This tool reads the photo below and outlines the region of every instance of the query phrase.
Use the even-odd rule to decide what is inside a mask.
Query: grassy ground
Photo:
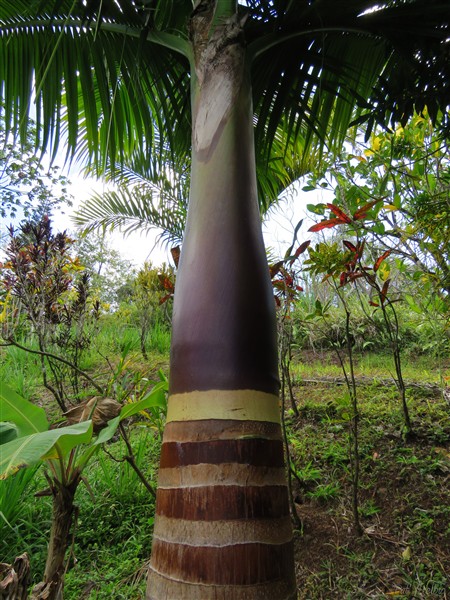
[[[371,369],[364,360],[359,363],[356,374],[375,377],[374,384],[361,386],[358,390],[360,410],[360,454],[361,468],[359,498],[363,533],[360,537],[354,533],[352,509],[352,476],[349,457],[349,403],[343,386],[327,383],[305,383],[294,388],[300,415],[288,417],[288,430],[294,473],[293,486],[296,509],[302,525],[296,535],[296,556],[299,599],[356,598],[388,598],[441,599],[450,597],[450,413],[448,404],[438,395],[425,388],[410,388],[408,402],[416,434],[408,443],[401,437],[402,417],[395,388],[380,386],[376,379],[380,362],[372,360]],[[308,380],[323,376],[322,362],[315,359],[295,370],[299,382],[301,371]],[[419,380],[420,367],[407,367],[408,378],[416,383],[437,381],[436,371]],[[326,371],[329,376],[340,375],[328,354],[323,360],[328,363]]]
[[[445,599],[450,596],[450,420],[448,404],[431,389],[417,387],[408,389],[408,400],[416,436],[407,442],[401,437],[402,417],[394,386],[379,385],[380,379],[388,377],[387,358],[373,357],[358,361],[357,375],[372,378],[358,389],[360,409],[360,516],[364,531],[360,537],[354,534],[351,504],[351,472],[349,456],[349,402],[343,386],[333,380],[341,374],[331,354],[320,356],[305,355],[293,369],[298,416],[288,410],[287,428],[293,471],[293,495],[300,524],[295,536],[299,600],[376,598]],[[81,485],[77,499],[79,512],[66,583],[65,600],[141,599],[145,597],[146,562],[150,554],[154,506],[153,497],[144,489],[126,463],[116,462],[102,452],[86,473],[87,486]],[[25,550],[30,554],[35,582],[40,579],[44,563],[51,513],[49,497],[34,497],[34,493],[46,487],[42,472],[27,483],[13,477],[0,485],[0,509],[4,498],[16,496],[13,513],[0,520],[0,561],[10,562]],[[160,440],[159,433],[147,424],[133,428],[132,442],[141,467],[150,481],[155,482]],[[407,366],[405,377],[418,383],[438,383],[440,374],[428,361]],[[119,461],[125,450],[118,440],[107,448]],[[130,368],[145,368],[137,352],[130,359]],[[154,355],[155,368],[165,365],[167,358]],[[325,373],[330,380],[321,381]]]

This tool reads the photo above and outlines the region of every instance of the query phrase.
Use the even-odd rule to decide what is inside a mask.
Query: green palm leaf
[[[173,243],[181,243],[186,219],[188,190],[184,181],[175,175],[170,179],[165,175],[161,175],[150,180],[144,178],[131,169],[121,169],[120,181],[115,190],[93,195],[83,203],[72,218],[76,225],[83,228],[86,233],[96,229],[120,229],[126,236],[135,231],[145,232],[153,228],[161,229],[160,239]]]
[[[3,83],[1,91],[7,127],[13,132],[25,131],[32,97],[36,97],[37,124],[42,126],[42,139],[36,140],[41,146],[56,149],[65,130],[71,154],[83,138],[85,154],[99,170],[125,162],[139,147],[145,156],[158,156],[158,132],[164,132],[164,143],[174,155],[187,157],[190,143],[190,46],[188,25],[191,3],[184,0],[133,3],[123,0],[106,0],[86,3],[70,0],[51,3],[34,0],[14,2],[6,0],[0,5],[0,79]],[[253,56],[252,75],[256,138],[259,158],[269,162],[271,149],[280,126],[286,127],[285,149],[301,135],[304,153],[317,146],[339,147],[353,119],[366,120],[369,124],[407,119],[414,109],[421,111],[425,105],[434,119],[450,102],[448,46],[449,30],[448,3],[437,0],[391,0],[380,6],[361,0],[324,0],[320,2],[273,0],[269,3],[250,0],[238,9],[247,15],[245,30],[248,52]]]
[[[121,11],[115,2],[102,2],[102,13],[88,18],[86,8],[79,2],[59,2],[56,10],[42,10],[41,2],[18,3],[4,2],[0,8],[1,33],[0,54],[0,79],[7,82],[4,88],[6,126],[15,131],[24,132],[31,98],[36,95],[36,122],[43,131],[43,138],[36,141],[44,147],[58,148],[60,131],[66,128],[70,151],[74,152],[81,130],[87,141],[90,158],[99,166],[108,159],[114,164],[132,151],[137,143],[143,147],[152,146],[155,125],[175,116],[181,117],[179,105],[180,95],[188,90],[185,65],[182,70],[167,48],[153,45],[150,52],[140,52],[142,45],[140,37],[144,23],[144,16],[124,2]],[[178,132],[176,125],[168,137],[173,141]],[[172,91],[174,81],[178,81],[178,92]],[[181,47],[183,43],[174,37],[174,44]],[[143,137],[139,140],[135,139],[138,131]]]
[[[181,243],[186,215],[186,211],[165,203],[156,204],[146,188],[136,187],[130,190],[125,186],[120,186],[117,191],[106,192],[102,194],[95,194],[87,200],[73,216],[74,223],[83,228],[86,233],[98,229],[108,229],[112,230],[119,229],[127,236],[135,231],[144,232],[154,228],[164,229],[160,238],[172,243]]]

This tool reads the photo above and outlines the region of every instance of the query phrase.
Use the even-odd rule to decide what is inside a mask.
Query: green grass
[[[14,346],[0,348],[0,381],[8,382],[19,394],[26,398],[29,398],[36,394],[41,376],[41,369],[39,359],[37,356],[26,352]],[[24,345],[28,345],[26,340],[19,340]],[[30,347],[35,347],[31,343]]]
[[[334,382],[305,383],[304,379],[341,378],[341,371],[332,352],[319,356],[308,354],[292,366],[299,414],[298,418],[291,409],[286,416],[292,465],[294,500],[303,525],[296,535],[296,566],[300,600],[386,598],[384,597],[442,599],[450,570],[450,559],[445,551],[450,541],[450,482],[450,418],[447,404],[440,397],[424,388],[408,389],[408,402],[418,438],[405,442],[401,434],[402,416],[395,386],[379,385],[393,371],[390,356],[369,353],[357,358],[356,376],[372,378],[357,388],[360,411],[360,516],[365,532],[360,538],[352,532],[350,439],[349,430],[351,407],[345,387]],[[77,493],[78,516],[66,579],[65,600],[145,599],[146,571],[150,554],[155,503],[124,459],[124,443],[117,439],[107,446],[108,455],[101,451],[85,472],[88,487],[82,484]],[[121,368],[111,392],[123,397],[155,377],[159,367],[167,368],[170,338],[164,326],[154,328],[148,340],[149,361],[141,359],[138,330],[107,317],[82,365],[104,384],[111,376],[112,370]],[[41,579],[51,520],[51,498],[33,496],[48,486],[41,470],[26,483],[26,471],[0,484],[0,508],[10,515],[0,531],[1,559],[8,563],[25,550],[30,554],[34,583]],[[39,381],[39,366],[36,359],[14,348],[1,349],[0,376],[52,411],[48,394],[44,394]],[[130,437],[137,460],[152,485],[156,482],[162,421],[160,413],[136,419]],[[405,379],[420,382],[439,382],[440,373],[436,363],[427,357],[404,361]]]
[[[91,487],[82,489],[77,501],[80,507],[76,539],[73,551],[76,561],[66,577],[65,599],[79,599],[86,586],[93,587],[89,598],[102,599],[122,599],[144,598],[146,573],[143,567],[150,554],[154,514],[154,499],[146,490],[135,473],[126,462],[116,462],[107,454],[100,454],[98,459],[85,473]],[[138,428],[132,437],[133,448],[138,465],[145,473],[149,481],[155,484],[160,440],[149,428]],[[124,442],[120,441],[108,447],[108,452],[119,461],[125,452]]]
[[[47,488],[47,483],[40,468],[25,486],[23,481],[28,477],[19,473],[19,478],[12,477],[8,480],[0,482],[3,494],[2,511],[9,515],[9,524],[2,520],[0,524],[0,555],[3,562],[9,563],[13,562],[14,558],[26,551],[30,559],[34,582],[39,581],[40,572],[44,565],[47,551],[48,535],[51,523],[51,501],[49,497],[36,498],[34,494]],[[29,470],[24,470],[24,475]]]
[[[167,354],[170,349],[170,331],[167,326],[156,322],[150,333],[149,338],[147,342],[147,347],[148,351],[156,351],[162,354]]]
[[[309,353],[305,361],[301,352],[292,366],[292,375],[294,380],[310,379],[312,373],[318,374],[322,377],[342,377],[341,367],[333,351]],[[381,380],[392,379],[395,373],[394,363],[391,354],[385,354],[366,352],[362,354],[357,353],[355,357],[355,372],[357,376],[363,376]],[[440,383],[439,360],[426,355],[409,356],[405,353],[402,357],[402,368],[404,379],[426,383]],[[445,370],[443,375],[450,375],[450,367]]]
[[[37,471],[38,467],[29,467],[18,472],[16,475],[5,480],[0,480],[0,540],[4,540],[8,537],[15,536],[18,532],[22,523],[26,521],[29,516],[30,505],[25,499],[27,494],[33,489],[37,478]],[[6,550],[2,548],[2,554]]]

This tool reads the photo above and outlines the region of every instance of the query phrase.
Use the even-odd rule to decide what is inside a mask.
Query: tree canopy
[[[22,146],[19,147],[13,143],[13,139],[5,134],[4,122],[0,119],[0,218],[6,219],[25,218],[37,221],[45,214],[51,214],[53,210],[72,203],[71,197],[67,189],[68,181],[56,165],[45,167],[34,151],[33,135],[34,129],[32,122]]]
[[[36,102],[36,143],[55,152],[65,131],[70,151],[90,158],[98,170],[132,158],[149,165],[163,147],[179,158],[188,156],[191,136],[190,73],[194,49],[190,42],[189,19],[192,12],[206,11],[210,3],[198,0],[193,3],[185,0],[128,2],[123,0],[81,1],[4,0],[0,8],[0,93],[7,130],[24,136],[32,103]],[[281,0],[260,1],[250,0],[238,5],[230,0],[220,2],[214,20],[236,10],[235,22],[244,23],[246,46],[251,65],[257,162],[268,164],[274,144],[278,144],[278,161],[289,147],[298,157],[291,176],[301,173],[301,160],[315,143],[338,148],[352,120],[365,121],[369,130],[377,123],[406,122],[413,113],[426,107],[433,121],[445,117],[440,110],[450,104],[449,41],[449,3],[438,0],[391,0],[378,6],[371,0],[324,0],[320,2]],[[286,183],[277,181],[275,174],[274,193]]]

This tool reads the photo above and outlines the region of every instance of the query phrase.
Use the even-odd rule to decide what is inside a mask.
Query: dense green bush
[[[418,354],[431,354],[436,357],[450,355],[450,328],[443,314],[440,319],[436,316],[432,318],[423,313],[419,314],[411,309],[405,301],[396,305],[399,321],[401,348],[403,352],[411,355]],[[307,316],[311,314],[313,303],[305,298],[300,298],[295,307],[293,315],[294,325],[294,342],[299,349],[326,350],[343,344],[345,339],[345,315],[342,307],[331,304],[328,308],[328,316],[327,323],[308,320]],[[366,304],[363,311],[360,301],[353,298],[350,304],[352,313],[351,328],[355,348],[360,351],[370,350],[380,352],[389,351],[389,342],[384,329],[381,311],[374,309]]]

